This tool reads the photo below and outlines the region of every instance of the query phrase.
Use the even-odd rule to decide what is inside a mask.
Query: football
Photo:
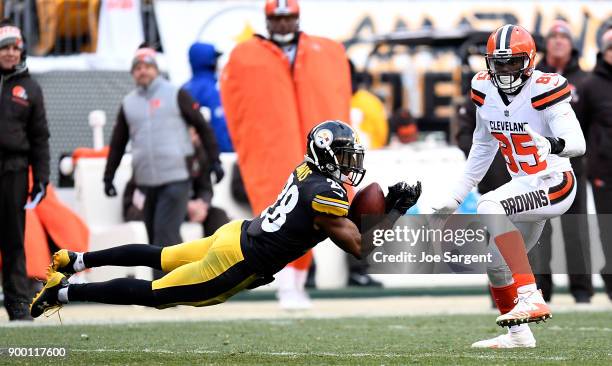
[[[354,197],[349,208],[349,219],[355,223],[361,231],[361,221],[362,215],[383,215],[385,212],[385,199],[383,191],[378,183],[374,182],[359,190]]]

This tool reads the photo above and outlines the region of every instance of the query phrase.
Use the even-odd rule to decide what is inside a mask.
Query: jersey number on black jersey
[[[275,232],[279,230],[286,221],[287,215],[294,209],[298,202],[299,196],[298,186],[294,184],[294,175],[291,174],[283,189],[279,195],[275,204],[269,207],[261,213],[263,220],[261,226],[264,231],[269,232]]]

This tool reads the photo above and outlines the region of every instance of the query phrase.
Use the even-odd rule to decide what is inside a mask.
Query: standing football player
[[[271,282],[275,273],[320,242],[329,237],[339,247],[357,257],[361,257],[361,236],[355,224],[347,218],[349,206],[347,192],[343,184],[357,186],[364,177],[363,161],[364,151],[353,129],[341,121],[326,121],[314,127],[308,135],[306,159],[292,172],[276,201],[255,219],[234,221],[223,226],[209,237],[168,247],[161,247],[139,244],[125,245],[93,252],[79,253],[62,250],[55,252],[47,281],[43,289],[34,299],[30,307],[31,315],[37,317],[47,310],[72,302],[83,301],[113,304],[132,304],[163,308],[179,305],[204,306],[222,303],[243,289],[251,289]],[[167,275],[155,281],[121,278],[99,283],[68,284],[66,276],[90,268],[106,265],[131,266],[146,266],[164,271]],[[411,186],[400,182],[390,188],[385,201],[390,215],[396,219],[403,215],[417,200],[421,192],[421,185]]]
[[[570,105],[571,90],[566,79],[556,73],[543,73],[534,69],[535,41],[523,27],[507,24],[494,31],[488,39],[486,61],[488,71],[477,72],[472,81],[471,98],[477,108],[473,145],[470,151],[462,178],[444,201],[433,207],[435,212],[446,214],[454,212],[467,195],[486,173],[499,148],[504,156],[512,181],[482,196],[478,201],[477,212],[485,222],[491,236],[490,250],[494,261],[486,267],[494,299],[501,314],[496,321],[498,325],[509,327],[508,333],[494,338],[473,343],[472,347],[491,348],[535,347],[536,341],[527,323],[545,320],[551,316],[551,312],[537,287],[526,254],[537,242],[546,220],[559,216],[571,206],[575,196],[576,184],[569,158],[585,154],[585,141],[579,123]]]

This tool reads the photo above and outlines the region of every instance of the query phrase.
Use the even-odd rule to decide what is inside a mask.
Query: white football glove
[[[426,216],[429,228],[434,229],[444,229],[446,223],[451,214],[455,212],[458,207],[460,203],[455,199],[451,196],[442,197],[431,206],[433,213]]]
[[[526,131],[532,139],[536,147],[539,158],[539,162],[545,161],[548,155],[551,151],[551,145],[550,141],[533,130],[529,125],[525,125],[525,129]]]
[[[432,205],[432,209],[434,214],[452,214],[456,211],[460,204],[457,200],[451,197],[447,197],[443,199]]]

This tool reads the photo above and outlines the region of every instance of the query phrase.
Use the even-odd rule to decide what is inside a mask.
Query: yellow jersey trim
[[[319,195],[315,195],[315,200],[320,200],[332,202],[340,204],[345,205],[348,207],[349,205],[348,201],[339,199],[336,199],[324,196]]]
[[[348,215],[348,206],[346,207],[340,207],[335,205],[331,205],[314,201],[312,201],[312,208],[316,211],[327,214],[330,214],[343,217]]]

